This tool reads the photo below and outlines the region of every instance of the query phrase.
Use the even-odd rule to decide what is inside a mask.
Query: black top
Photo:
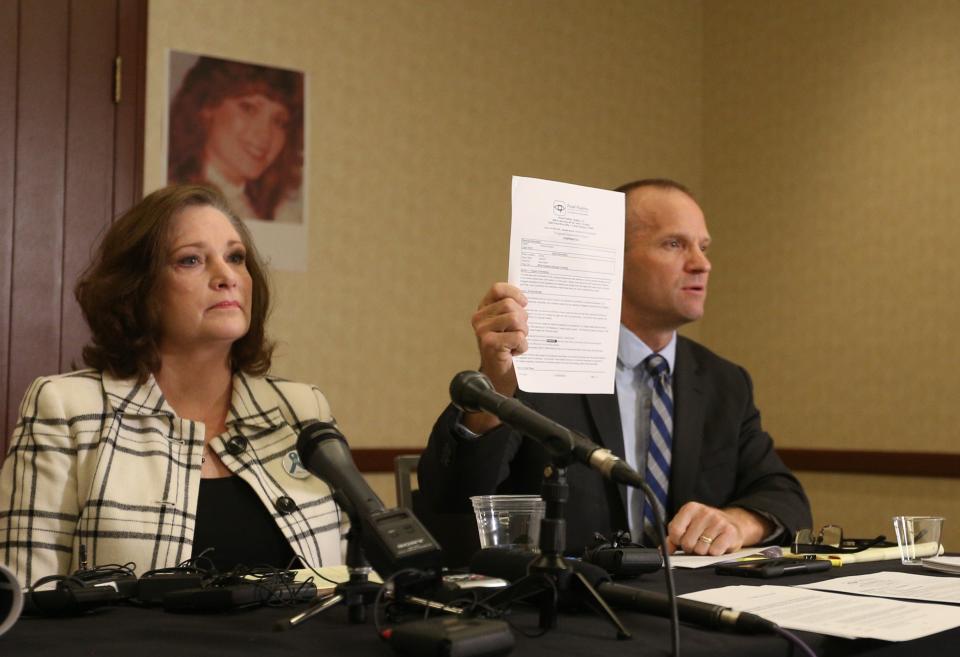
[[[239,477],[201,478],[193,546],[194,558],[208,548],[215,548],[205,555],[221,573],[230,571],[238,565],[251,566],[269,565],[278,568],[287,568],[294,557],[294,552],[273,518],[251,487]]]

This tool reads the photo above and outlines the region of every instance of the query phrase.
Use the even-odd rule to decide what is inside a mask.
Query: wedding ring
[[[712,543],[714,539],[706,536],[701,534],[697,540],[706,544],[712,544]]]

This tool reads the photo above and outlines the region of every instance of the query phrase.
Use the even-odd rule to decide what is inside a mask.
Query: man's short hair
[[[626,183],[618,187],[614,190],[625,194],[641,187],[651,187],[661,189],[671,189],[679,191],[685,194],[692,199],[696,200],[691,190],[681,183],[671,179],[665,178],[650,178],[646,179],[641,179]]]

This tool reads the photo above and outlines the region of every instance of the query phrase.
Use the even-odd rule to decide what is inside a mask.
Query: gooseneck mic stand
[[[545,630],[556,626],[558,609],[558,595],[561,591],[573,595],[611,623],[617,629],[617,639],[629,639],[631,635],[613,611],[583,574],[574,570],[563,557],[566,540],[566,525],[564,510],[569,497],[569,491],[566,476],[566,465],[561,458],[556,458],[554,464],[546,468],[541,493],[545,503],[545,514],[541,522],[539,545],[540,555],[528,566],[528,574],[504,589],[487,598],[483,602],[495,607],[508,606],[511,602],[530,599],[539,606],[539,627]]]

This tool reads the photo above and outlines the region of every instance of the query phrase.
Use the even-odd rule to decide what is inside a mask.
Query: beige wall
[[[958,452],[960,342],[950,334],[960,321],[960,273],[953,254],[960,242],[960,125],[957,120],[960,103],[960,3],[949,1],[806,0],[794,2],[704,2],[704,102],[703,199],[715,239],[711,298],[700,336],[714,349],[749,367],[766,423],[781,445],[795,447]],[[818,522],[846,523],[862,535],[890,530],[889,517],[895,513],[945,513],[953,549],[960,544],[960,479],[943,480],[803,474]]]
[[[315,1],[150,0],[145,187],[163,185],[162,126],[166,50],[171,47],[307,70],[310,88],[309,134],[310,262],[306,274],[275,273],[278,304],[270,327],[282,344],[276,372],[321,385],[354,446],[420,446],[444,402],[450,376],[476,364],[467,317],[489,281],[505,276],[509,219],[509,178],[513,173],[607,187],[637,176],[666,175],[686,181],[699,191],[714,234],[714,273],[707,318],[690,332],[721,353],[750,368],[766,424],[781,446],[956,451],[957,342],[947,338],[960,313],[951,247],[958,242],[958,97],[960,90],[959,4],[955,2],[825,1],[579,1],[371,0]],[[864,535],[888,530],[888,517],[894,513],[945,512],[954,546],[960,544],[960,481],[803,474],[819,522],[839,522]],[[392,500],[390,477],[375,476],[377,490]]]
[[[360,0],[322,1],[150,0],[145,185],[148,191],[164,185],[163,124],[167,49],[193,51],[296,68],[309,73],[309,139],[310,259],[307,273],[275,273],[277,305],[270,326],[281,347],[274,371],[295,379],[315,382],[325,391],[347,436],[360,447],[421,446],[446,402],[448,382],[456,372],[477,366],[469,317],[489,283],[506,277],[511,174],[531,176],[609,187],[641,175],[664,174],[700,184],[701,12],[699,2],[608,2],[574,1]]]

